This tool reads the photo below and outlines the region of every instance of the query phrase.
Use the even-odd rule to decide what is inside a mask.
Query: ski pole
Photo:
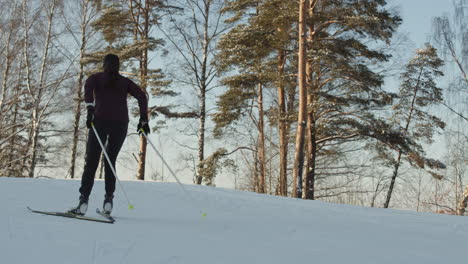
[[[114,167],[111,162],[111,161],[103,144],[95,127],[93,122],[92,121],[91,126],[97,138],[100,145],[107,160],[109,165],[123,192],[128,204],[128,208],[131,209],[135,208],[134,207],[130,202],[124,188],[123,187],[116,173],[116,171]]]
[[[199,206],[195,204],[195,201],[192,196],[186,189],[182,183],[180,181],[171,168],[160,153],[156,148],[152,142],[148,137],[145,132],[141,127],[140,130],[141,133],[146,139],[150,144],[150,145],[156,153],[161,159],[163,163],[168,169],[172,176],[174,177],[178,184],[182,189],[190,200],[196,207],[200,208]],[[206,217],[206,212],[201,212],[203,217]]]

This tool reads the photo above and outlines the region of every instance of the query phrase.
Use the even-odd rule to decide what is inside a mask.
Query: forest
[[[265,194],[356,205],[464,215],[468,201],[468,0],[454,0],[451,12],[432,18],[430,42],[414,48],[401,28],[403,21],[398,7],[386,0],[68,0],[3,0],[0,12],[0,177],[79,179],[82,171],[87,130],[85,125],[84,84],[88,76],[101,71],[103,57],[110,53],[118,55],[121,61],[120,73],[136,82],[149,97],[150,137],[184,183],[233,188]],[[149,146],[146,138],[135,133],[138,110],[135,100],[129,98],[129,108],[132,114],[127,139],[118,161],[118,173],[122,180],[173,181]]]

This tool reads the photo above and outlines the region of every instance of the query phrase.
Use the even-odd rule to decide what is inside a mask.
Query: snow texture
[[[468,238],[468,218],[464,217],[368,208],[286,198],[203,186],[185,185],[188,195],[175,183],[138,182],[126,181],[122,183],[135,209],[129,210],[121,189],[117,189],[114,207],[115,224],[106,224],[30,213],[25,206],[40,210],[63,211],[77,204],[79,181],[73,180],[27,179],[0,178],[0,263],[42,263],[73,264],[92,263],[103,264],[144,263],[190,264],[301,263],[391,264],[408,263],[415,264],[466,263],[466,245]],[[93,210],[103,205],[103,181],[96,181],[90,201],[89,216],[99,217]]]

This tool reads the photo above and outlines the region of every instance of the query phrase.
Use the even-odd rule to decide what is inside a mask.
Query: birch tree
[[[26,110],[26,106],[24,98],[24,90],[22,86],[22,79],[23,71],[21,55],[22,47],[22,34],[21,3],[17,2],[11,2],[3,4],[2,22],[0,30],[2,32],[0,40],[1,62],[0,71],[1,69],[0,112],[0,160],[3,166],[0,170],[0,176],[22,176],[22,161],[26,156],[27,151],[24,147],[26,138],[21,134],[29,125],[28,119],[25,118]]]
[[[74,109],[73,113],[74,117],[72,137],[72,142],[70,164],[69,173],[71,178],[75,178],[75,167],[77,155],[77,150],[80,133],[80,121],[82,112],[83,92],[83,86],[85,74],[85,65],[83,61],[88,50],[89,42],[92,37],[94,32],[91,26],[92,21],[95,19],[97,14],[95,6],[94,7],[90,0],[81,0],[76,4],[69,8],[76,8],[79,10],[79,23],[76,23],[78,20],[71,21],[67,19],[68,14],[62,14],[67,24],[68,31],[77,45],[78,49],[77,64],[78,64],[77,75],[78,75],[74,94]],[[80,27],[77,33],[75,29],[76,24]]]
[[[468,90],[467,60],[468,56],[468,49],[466,48],[468,40],[466,37],[468,30],[468,18],[465,14],[468,7],[468,0],[454,0],[454,13],[452,18],[447,15],[434,18],[433,22],[434,40],[435,44],[440,50],[445,58],[449,59],[451,63],[453,63],[457,72],[457,76],[452,86],[455,88],[451,93],[455,93],[458,97],[464,101],[450,100],[454,102],[443,102],[443,104],[447,109],[466,122],[468,122],[467,108],[463,107],[467,99],[466,94]]]
[[[453,11],[449,14],[433,18],[433,42],[445,60],[447,68],[451,74],[448,85],[445,90],[445,99],[442,103],[449,112],[446,114],[448,134],[453,134],[463,141],[468,136],[466,133],[468,125],[468,115],[467,100],[468,86],[467,65],[468,51],[467,47],[468,19],[466,13],[468,6],[468,1],[464,0],[453,1]],[[447,162],[449,166],[447,178],[453,179],[454,195],[457,199],[457,204],[456,209],[457,213],[463,215],[466,209],[466,205],[468,200],[468,186],[460,187],[467,182],[465,177],[461,177],[466,169],[467,161],[458,155],[453,156],[451,152],[460,153],[457,149],[465,144],[460,142],[458,143],[449,143],[447,147],[449,157]],[[465,191],[461,191],[464,187]]]
[[[29,48],[29,33],[30,23],[27,19],[28,15],[27,13],[28,7],[26,1],[23,1],[23,19],[25,31],[24,42],[24,57],[27,76],[27,85],[30,98],[33,107],[31,119],[32,121],[30,133],[30,149],[29,153],[30,157],[30,162],[28,172],[28,177],[33,177],[37,163],[39,140],[39,136],[43,119],[43,115],[48,106],[41,106],[46,87],[46,69],[49,56],[49,52],[53,32],[52,29],[56,13],[56,9],[59,2],[58,0],[52,0],[43,2],[46,13],[46,30],[45,32],[40,64],[39,69],[39,73],[37,77],[37,83],[33,84],[32,78],[32,66],[30,60],[31,54]]]
[[[213,175],[204,175],[204,172],[212,171],[203,167],[209,163],[206,158],[212,155],[206,155],[206,134],[209,108],[207,98],[219,86],[216,82],[217,71],[214,64],[214,57],[216,54],[216,44],[220,36],[227,28],[226,24],[223,21],[225,16],[221,12],[224,6],[224,1],[218,0],[182,0],[173,2],[179,9],[169,17],[169,22],[166,28],[162,28],[167,40],[171,42],[172,46],[180,56],[182,60],[180,69],[183,73],[178,71],[172,76],[174,80],[182,85],[186,85],[195,90],[197,101],[197,105],[195,108],[194,115],[198,120],[197,139],[197,163],[196,176],[194,180],[195,184],[202,184],[203,181],[208,182],[213,182]]]

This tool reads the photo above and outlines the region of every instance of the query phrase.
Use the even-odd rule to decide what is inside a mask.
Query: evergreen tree
[[[352,140],[363,140],[369,137],[385,141],[393,140],[393,144],[405,144],[403,136],[398,134],[384,135],[380,131],[389,125],[375,115],[376,111],[391,103],[392,95],[382,90],[383,78],[371,69],[370,65],[382,63],[388,60],[389,55],[366,44],[369,39],[389,43],[393,33],[400,23],[401,19],[385,10],[386,1],[309,1],[305,10],[309,17],[306,24],[308,30],[302,35],[307,37],[307,94],[307,111],[307,137],[308,142],[307,169],[304,190],[304,197],[313,198],[316,159],[319,153],[336,153],[336,146]],[[297,5],[288,1],[231,1],[231,12],[235,13],[234,19],[240,23],[221,40],[220,47],[224,52],[220,60],[227,69],[235,65],[241,74],[226,78],[227,83],[231,88],[220,98],[217,128],[221,128],[240,118],[246,101],[257,95],[253,87],[259,82],[271,85],[284,84],[285,77],[295,72],[286,72],[281,78],[275,78],[282,67],[273,68],[272,58],[282,58],[290,69],[296,69],[298,57],[290,55],[297,52],[297,42],[294,36],[301,35],[295,32],[298,10]],[[302,172],[300,141],[297,145],[295,171],[293,181],[293,196],[301,196]],[[280,123],[289,120],[296,104],[292,104],[286,118],[276,118]],[[284,193],[284,177],[280,176],[280,193]],[[282,103],[284,94],[278,93],[278,101]],[[295,97],[293,92],[288,99],[293,103]],[[289,55],[285,61],[283,50]],[[284,11],[278,17],[277,9]],[[297,135],[300,140],[302,132],[298,131]],[[270,23],[259,23],[258,21],[270,21]],[[303,125],[297,124],[298,130]],[[240,98],[237,102],[234,97]]]
[[[308,43],[309,47],[307,73],[308,81],[307,156],[307,166],[304,182],[303,195],[300,187],[296,196],[313,199],[317,175],[316,170],[316,162],[319,155],[339,153],[338,147],[350,141],[365,140],[371,138],[388,141],[391,137],[383,135],[380,131],[386,131],[382,126],[387,127],[384,121],[380,120],[377,113],[391,102],[392,94],[382,90],[383,78],[372,66],[384,63],[389,59],[390,55],[368,44],[369,39],[379,43],[390,43],[391,38],[396,29],[401,22],[401,18],[385,9],[387,1],[325,1],[315,0],[310,2],[308,25]],[[402,135],[393,135],[399,138],[393,140],[392,144],[405,144]],[[303,183],[302,179],[296,179],[293,184]]]
[[[89,63],[100,63],[104,55],[111,52],[119,56],[123,65],[122,69],[129,69],[130,75],[139,77],[139,84],[142,89],[155,97],[168,96],[175,96],[176,92],[166,89],[170,83],[166,78],[161,69],[150,69],[150,52],[154,52],[160,50],[165,43],[162,39],[153,37],[154,33],[153,28],[159,24],[163,15],[174,7],[168,5],[168,1],[162,0],[141,0],[119,1],[107,1],[101,0],[94,3],[100,12],[101,16],[93,23],[94,27],[102,33],[104,39],[109,45],[104,50],[88,55],[84,62]],[[147,142],[145,136],[140,136],[139,166],[137,174],[137,179],[144,180],[145,171],[146,149]],[[157,116],[157,112],[167,115],[171,115],[166,106],[149,106],[149,113],[150,117]]]
[[[288,114],[293,108],[294,99],[295,79],[290,77],[294,75],[294,70],[287,66],[289,61],[294,59],[295,52],[293,39],[296,31],[293,26],[296,19],[295,12],[297,5],[291,1],[269,0],[265,1],[228,1],[224,12],[229,12],[233,16],[227,21],[235,24],[232,30],[224,35],[221,39],[218,46],[220,50],[217,61],[220,72],[232,73],[222,81],[228,88],[226,92],[218,98],[218,112],[214,118],[216,125],[214,132],[216,136],[221,136],[224,129],[235,124],[237,120],[249,115],[251,102],[255,101],[256,108],[258,112],[257,118],[252,120],[258,131],[258,140],[255,148],[258,167],[253,175],[260,174],[256,189],[260,192],[266,192],[265,185],[266,174],[265,169],[265,137],[264,133],[266,122],[262,119],[267,112],[271,122],[277,122],[279,130],[279,150],[280,172],[277,191],[280,195],[287,195],[287,156],[290,118]],[[277,105],[268,106],[264,102],[264,90],[277,87],[278,95]]]
[[[409,153],[405,153],[400,149],[397,150],[397,157],[390,160],[393,165],[393,172],[384,208],[388,208],[398,174],[401,163],[404,159],[421,168],[427,166],[432,169],[445,168],[445,165],[438,161],[426,158],[421,143],[432,143],[433,134],[438,129],[444,129],[445,123],[439,118],[428,113],[428,106],[439,104],[442,100],[442,90],[436,85],[436,78],[443,76],[443,72],[439,69],[443,66],[443,61],[438,57],[436,49],[427,44],[424,49],[417,50],[416,55],[407,65],[405,71],[401,76],[402,81],[399,93],[398,102],[393,106],[394,112],[393,120],[398,126],[402,127],[404,133],[418,143]],[[440,178],[438,174],[432,173],[433,176]]]
[[[308,40],[307,35],[313,32],[308,32],[307,21],[308,18],[309,0],[301,0],[299,3],[299,33],[298,31],[299,39],[298,64],[298,79],[299,93],[298,97],[299,103],[297,127],[295,149],[295,155],[293,171],[293,186],[292,191],[294,197],[301,197],[302,187],[302,177],[304,158],[305,134],[307,115],[307,100],[308,96],[307,77],[307,49],[308,51],[307,42]]]

